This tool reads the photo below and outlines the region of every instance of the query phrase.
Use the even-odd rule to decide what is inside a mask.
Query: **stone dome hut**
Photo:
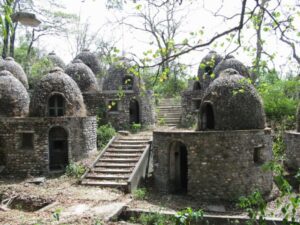
[[[200,109],[200,130],[240,130],[261,129],[265,129],[265,116],[262,101],[253,85],[249,84],[248,80],[244,77],[238,74],[238,72],[231,69],[222,72],[219,78],[213,81],[207,90],[203,98]]]
[[[81,117],[86,116],[86,111],[81,91],[75,81],[71,77],[64,73],[61,68],[54,68],[49,74],[42,78],[35,88],[33,94],[30,107],[30,115],[39,117],[50,116],[58,116]]]
[[[213,75],[212,75],[215,68],[223,59],[224,58],[215,51],[210,51],[201,61],[199,66],[198,73],[199,82],[200,82],[202,89],[206,89],[214,78]]]
[[[128,71],[130,65],[127,59],[122,59],[119,63],[112,66],[109,70],[108,75],[104,78],[103,85],[103,95],[106,106],[106,116],[107,122],[109,122],[117,129],[124,129],[128,128],[132,124],[140,124],[144,126],[154,125],[154,116],[153,99],[152,92],[142,90],[144,89],[144,84],[142,80]]]
[[[0,72],[0,117],[23,117],[27,115],[28,115],[29,109],[29,96],[26,89],[20,81],[12,75],[9,71],[4,70]]]
[[[97,81],[94,74],[90,68],[86,65],[79,59],[75,59],[72,63],[68,64],[65,69],[65,73],[69,75],[77,84],[82,92],[94,92],[98,91]]]
[[[240,75],[247,78],[251,78],[251,76],[247,68],[243,63],[231,56],[229,56],[221,61],[215,68],[213,72],[215,74],[215,78],[219,77],[220,73],[226,69],[233,69],[237,71]]]
[[[59,67],[63,69],[64,69],[66,65],[65,64],[62,59],[58,56],[57,56],[55,52],[50,52],[47,57],[52,63],[53,65],[53,67]]]
[[[75,59],[79,59],[85,64],[89,67],[90,67],[94,74],[96,75],[101,71],[101,67],[98,59],[96,55],[88,50],[89,49],[85,49],[75,57]]]
[[[11,57],[7,57],[5,60],[1,61],[0,62],[0,66],[1,70],[6,70],[8,71],[20,81],[24,86],[27,90],[29,88],[28,83],[27,75],[25,73],[23,69],[19,63],[15,62],[15,60]]]

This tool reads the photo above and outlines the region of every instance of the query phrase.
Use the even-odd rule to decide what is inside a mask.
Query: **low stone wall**
[[[286,165],[290,168],[296,170],[298,170],[300,167],[300,132],[292,131],[287,131],[285,134],[286,155]]]
[[[255,190],[259,190],[266,195],[272,190],[272,172],[265,172],[262,168],[262,164],[272,159],[272,144],[270,130],[221,131],[196,132],[188,131],[154,131],[153,136],[153,152],[154,174],[155,186],[158,191],[165,193],[171,193],[172,189],[172,184],[170,180],[170,167],[175,166],[170,164],[170,158],[171,144],[175,142],[180,142],[186,146],[187,152],[188,177],[187,190],[187,194],[193,196],[209,200],[223,200],[228,201],[235,200],[240,196],[249,194]]]
[[[0,134],[1,144],[0,148],[5,156],[5,171],[10,174],[45,174],[49,172],[49,132],[52,127],[59,126],[64,128],[68,135],[68,154],[69,162],[79,160],[87,156],[89,152],[96,149],[96,142],[97,138],[96,131],[97,126],[96,117],[72,117],[40,118],[35,117],[31,118],[0,118]],[[23,133],[32,134],[33,142],[33,147],[29,148],[22,148],[21,142]]]

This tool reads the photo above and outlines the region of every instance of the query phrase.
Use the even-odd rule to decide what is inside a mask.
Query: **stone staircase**
[[[176,126],[180,123],[181,113],[181,102],[173,98],[167,98],[165,99],[161,99],[157,107],[156,106],[157,111],[156,124],[159,126],[169,126],[171,127]]]
[[[86,185],[102,187],[118,188],[126,192],[130,192],[135,189],[136,189],[142,177],[145,177],[149,160],[151,137],[141,136],[135,135],[125,136],[121,136],[114,137],[102,151],[93,164],[91,170],[86,172],[81,179],[81,184]]]

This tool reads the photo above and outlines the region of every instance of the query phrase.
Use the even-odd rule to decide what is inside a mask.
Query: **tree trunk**
[[[9,37],[10,29],[9,24],[5,19],[5,24],[6,34],[3,39],[3,45],[2,54],[2,58],[5,59],[8,55],[8,49],[9,41]]]
[[[14,57],[15,43],[16,32],[18,25],[17,21],[14,27],[14,30],[11,35],[10,38],[10,44],[9,48],[10,56],[13,57]]]

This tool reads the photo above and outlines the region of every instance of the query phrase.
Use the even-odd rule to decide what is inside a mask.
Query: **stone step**
[[[109,146],[112,148],[127,149],[143,149],[147,146],[145,145],[140,145],[134,144],[136,145],[132,144],[132,145],[115,144],[114,143]]]
[[[143,149],[126,149],[114,148],[110,148],[105,152],[114,153],[141,153],[145,150]]]
[[[103,163],[101,162],[108,163],[106,162],[117,163],[136,163],[138,161],[139,157],[135,157],[137,158],[102,158],[97,162]]]
[[[115,188],[119,187],[122,188],[126,188],[127,186],[127,182],[121,181],[123,182],[104,180],[100,181],[96,180],[92,180],[86,179],[82,181],[81,184],[86,185],[92,186],[109,187]]]
[[[104,153],[103,157],[122,158],[137,158],[141,156],[141,152],[140,154],[136,153],[122,153],[124,152],[116,153],[115,153],[108,152]]]
[[[115,140],[113,144],[117,144],[128,145],[144,145],[148,143],[150,141],[148,140],[143,141],[135,140],[117,140],[116,142]]]
[[[130,174],[109,174],[101,173],[103,174],[96,173],[98,174],[93,173],[89,173],[88,175],[87,173],[86,179],[90,179],[97,180],[101,179],[104,180],[125,180],[127,181],[130,176]]]
[[[124,174],[125,172],[125,174],[129,173],[129,175],[132,171],[132,169],[126,168],[93,168],[92,171],[94,173],[106,173],[117,174],[115,173],[120,174]]]
[[[108,168],[131,168],[135,166],[135,163],[125,163],[127,164],[123,163],[107,163],[101,162],[103,163],[97,162],[99,163],[96,163],[95,167]]]
[[[163,118],[159,118],[157,119],[162,119],[166,122],[176,122],[180,121],[180,117],[178,118],[173,118],[165,117],[161,117]]]

